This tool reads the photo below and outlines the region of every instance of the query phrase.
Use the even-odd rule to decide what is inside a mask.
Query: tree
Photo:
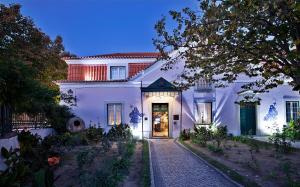
[[[53,80],[62,79],[66,77],[66,70],[67,66],[61,58],[61,54],[63,54],[64,50],[62,43],[62,38],[59,36],[53,40],[34,25],[33,20],[20,14],[20,5],[11,5],[7,7],[4,5],[0,4],[0,105],[2,110],[20,113],[26,112],[28,114],[44,113],[53,119],[53,114],[58,114],[48,110],[52,109],[55,111],[59,111],[60,107],[57,99],[60,95],[58,87],[53,82]]]
[[[199,10],[193,10],[187,7],[181,11],[170,11],[170,15],[177,25],[171,31],[166,25],[166,18],[161,19],[155,26],[158,36],[154,41],[156,48],[163,54],[162,58],[168,61],[163,69],[170,69],[179,57],[186,59],[186,66],[187,70],[182,75],[185,81],[183,86],[188,86],[193,85],[195,81],[202,77],[209,77],[215,82],[217,86],[223,86],[234,81],[242,74],[248,75],[253,81],[244,85],[243,88],[258,91],[266,91],[281,84],[283,84],[284,80],[289,80],[289,84],[296,90],[300,90],[300,4],[298,0],[225,0],[221,1],[213,0],[201,0],[199,6]],[[174,50],[178,50],[177,55],[170,57],[169,53]]]
[[[8,7],[0,4],[0,59],[5,61],[8,60],[12,61],[17,60],[27,65],[32,67],[34,71],[35,78],[39,80],[44,84],[51,85],[53,80],[57,80],[66,77],[66,64],[61,60],[60,55],[64,50],[62,43],[62,39],[59,35],[52,41],[49,36],[48,36],[35,26],[33,22],[30,18],[21,15],[20,10],[20,5],[12,5]]]

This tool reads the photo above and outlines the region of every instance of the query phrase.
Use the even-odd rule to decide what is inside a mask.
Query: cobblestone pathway
[[[155,187],[175,187],[202,186],[209,187],[211,186],[230,187],[237,186],[225,178],[194,155],[189,152],[178,145],[171,139],[150,139],[151,152],[151,156],[153,168],[154,180]]]

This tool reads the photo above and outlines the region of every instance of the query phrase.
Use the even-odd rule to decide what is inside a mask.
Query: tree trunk
[[[0,133],[1,133],[0,135],[3,136],[8,133],[12,132],[12,116],[11,107],[9,105],[3,104],[0,107]]]

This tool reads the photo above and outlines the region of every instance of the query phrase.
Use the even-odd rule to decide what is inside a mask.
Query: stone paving
[[[154,183],[155,187],[184,187],[195,186],[199,187],[203,186],[208,187],[214,186],[215,187],[232,187],[236,185],[231,182],[222,175],[194,155],[188,151],[184,149],[175,143],[173,139],[150,139],[151,156],[154,179]]]

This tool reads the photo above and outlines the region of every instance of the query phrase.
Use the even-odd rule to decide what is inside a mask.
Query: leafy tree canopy
[[[185,66],[188,70],[183,73],[182,77],[186,80],[184,86],[192,86],[197,79],[209,76],[218,86],[223,86],[236,80],[238,76],[244,74],[255,78],[253,82],[244,85],[244,89],[252,89],[258,91],[265,91],[282,84],[284,80],[290,80],[289,84],[296,90],[300,90],[300,4],[298,0],[225,0],[221,1],[213,0],[203,0],[199,2],[199,9],[197,10],[186,8],[181,11],[170,11],[171,19],[177,23],[175,27],[171,29],[166,26],[166,17],[160,20],[155,27],[159,36],[153,41],[155,45],[163,55],[162,58],[167,60],[165,69],[171,68],[178,58],[183,58],[187,61]],[[171,57],[167,54],[174,50],[178,50],[177,55]]]
[[[0,59],[3,61],[19,61],[32,68],[34,74],[34,78],[40,80],[43,84],[51,85],[53,80],[57,80],[66,77],[66,64],[61,60],[60,55],[64,50],[62,43],[62,39],[59,35],[52,41],[49,36],[48,36],[35,26],[33,22],[30,18],[21,15],[20,10],[20,5],[12,5],[8,7],[0,4]]]
[[[59,36],[53,40],[34,25],[33,20],[20,14],[20,5],[14,5],[6,6],[0,3],[0,104],[10,108],[14,111],[32,113],[45,112],[57,105],[57,98],[59,95],[58,87],[51,81],[55,80],[62,79],[66,76],[66,64],[61,59],[61,54],[63,54],[64,50],[62,43],[62,38]]]

